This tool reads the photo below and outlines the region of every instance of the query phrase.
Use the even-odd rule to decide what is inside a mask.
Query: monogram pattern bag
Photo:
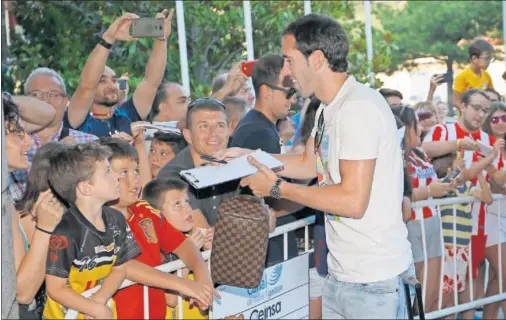
[[[214,282],[224,285],[246,288],[256,288],[260,283],[265,265],[269,235],[269,212],[262,200],[256,197],[247,195],[239,195],[233,198],[226,200],[222,203],[218,212],[217,221],[215,228],[211,258],[211,275]]]

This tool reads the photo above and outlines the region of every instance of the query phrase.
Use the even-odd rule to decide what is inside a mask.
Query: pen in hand
[[[202,155],[201,158],[203,160],[214,162],[222,164],[227,164],[228,162],[224,160],[219,160],[214,157],[206,155]]]

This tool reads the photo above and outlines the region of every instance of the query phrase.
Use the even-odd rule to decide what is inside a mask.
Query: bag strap
[[[69,136],[70,132],[70,129],[67,127],[62,127],[62,128],[58,141],[60,141]]]

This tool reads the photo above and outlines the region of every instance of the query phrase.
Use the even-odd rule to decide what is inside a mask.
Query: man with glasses
[[[493,55],[494,49],[492,45],[483,39],[476,39],[469,45],[469,57],[470,65],[455,77],[453,95],[453,105],[458,109],[461,104],[462,95],[469,89],[474,89],[485,90],[490,88],[494,88],[490,75],[486,70],[494,59]]]
[[[286,118],[292,105],[296,100],[296,91],[292,79],[288,76],[289,68],[283,57],[279,55],[267,55],[260,58],[256,63],[252,73],[252,82],[256,97],[254,108],[247,113],[238,124],[231,141],[231,147],[237,147],[254,150],[260,149],[268,153],[275,154],[281,154],[281,140],[276,126],[277,122]],[[283,261],[283,236],[279,236],[269,240],[267,259],[267,265],[273,265]],[[267,198],[266,203],[278,210],[277,226],[296,221],[296,217],[285,214],[289,213],[279,200]],[[297,246],[295,232],[289,232],[288,237],[288,258],[297,256]]]
[[[247,186],[258,196],[270,196],[277,199],[283,198],[325,212],[326,234],[328,249],[328,272],[323,291],[323,319],[349,319],[368,318],[395,319],[398,301],[399,275],[407,271],[413,261],[406,227],[402,219],[401,203],[403,195],[403,163],[395,119],[387,102],[378,92],[356,81],[354,77],[347,75],[349,42],[346,33],[340,24],[332,18],[316,14],[310,14],[296,20],[283,31],[282,52],[291,74],[296,82],[295,86],[304,97],[314,96],[323,101],[317,112],[316,124],[303,154],[274,155],[284,163],[284,169],[277,174],[284,177],[299,179],[310,179],[318,176],[320,187],[309,187],[288,183],[250,157],[249,162],[259,168],[259,172],[242,180],[240,185]],[[216,157],[227,158],[246,154],[251,151],[230,149]]]

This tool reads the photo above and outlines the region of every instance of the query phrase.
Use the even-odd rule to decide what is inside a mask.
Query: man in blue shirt
[[[110,68],[106,66],[107,56],[93,57],[93,52],[84,67],[92,70],[91,77],[95,80],[96,86],[85,86],[79,85],[74,96],[80,96],[80,104],[71,103],[64,117],[64,125],[99,137],[112,136],[122,132],[131,135],[131,123],[145,119],[150,111],[157,90],[162,81],[166,66],[167,48],[167,40],[171,32],[171,23],[173,15],[173,11],[166,17],[166,9],[162,13],[158,13],[156,18],[165,19],[164,30],[164,38],[156,38],[151,57],[147,64],[144,79],[137,87],[132,97],[119,106],[117,106],[120,97],[116,73]],[[128,33],[128,28],[119,28],[117,34],[104,33],[99,43],[110,50],[116,40],[134,40]],[[125,15],[125,19],[118,22],[124,24],[130,24],[139,16],[131,15]],[[127,33],[120,33],[126,29]]]

